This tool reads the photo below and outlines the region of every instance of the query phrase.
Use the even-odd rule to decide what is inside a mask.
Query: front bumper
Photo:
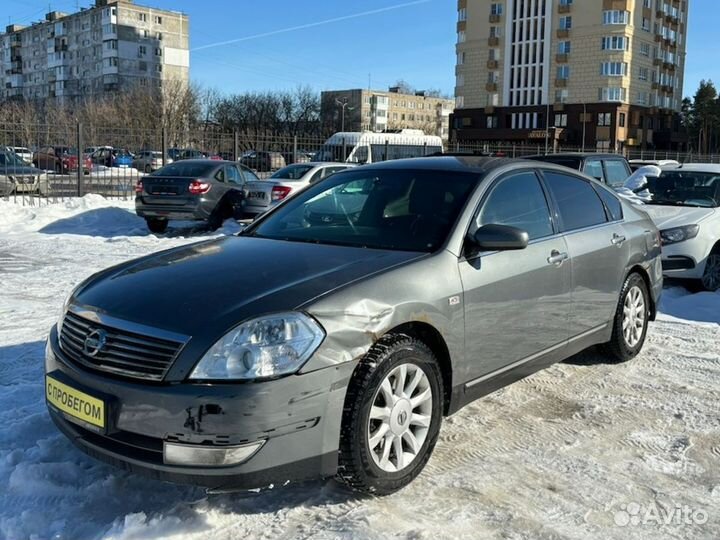
[[[331,476],[336,472],[341,417],[347,383],[355,366],[352,362],[306,374],[259,383],[202,385],[186,383],[174,384],[142,384],[82,370],[67,359],[59,348],[54,328],[49,337],[46,355],[46,372],[66,384],[105,401],[107,409],[107,426],[104,432],[96,432],[72,421],[63,413],[48,404],[50,416],[59,429],[78,447],[91,456],[119,467],[165,481],[204,486],[217,491],[254,488],[314,477]],[[167,464],[163,457],[163,443],[198,445],[216,448],[248,444],[264,440],[263,446],[246,461],[238,465],[211,467]]]
[[[675,244],[666,245],[662,247],[662,256],[663,272],[667,277],[689,279],[701,279],[705,270],[706,259],[712,248],[712,243],[707,242],[702,236],[697,238]]]

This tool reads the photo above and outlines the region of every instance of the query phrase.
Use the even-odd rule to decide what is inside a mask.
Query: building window
[[[460,109],[464,107],[464,96],[460,95],[459,95],[457,96],[456,97],[456,102],[455,107],[458,109]]]
[[[487,116],[486,119],[486,128],[489,129],[496,129],[498,126],[498,117],[496,116]]]
[[[465,79],[464,74],[461,73],[456,76],[456,85],[457,87],[461,87],[464,86],[465,82]]]
[[[560,5],[563,6],[568,6],[572,5],[572,0],[560,0]]]
[[[155,16],[154,19],[155,24],[161,25],[162,23],[162,17],[160,16]]]
[[[642,30],[647,31],[645,32],[650,32],[651,28],[650,27],[650,23],[649,19],[645,18],[642,19],[642,25],[641,23]]]
[[[163,71],[161,63],[160,65],[159,63],[156,67],[156,71],[159,73]]]
[[[567,127],[568,115],[565,113],[561,114],[555,114],[554,126],[557,127]]]
[[[490,37],[493,38],[500,38],[501,36],[501,28],[498,26],[491,26],[490,29]]]
[[[467,10],[466,8],[462,8],[458,10],[458,21],[462,22],[467,20]]]
[[[559,28],[562,30],[570,30],[572,27],[572,17],[570,16],[562,16],[564,17],[560,17],[559,24]]]
[[[162,49],[160,48],[155,48],[155,56],[159,57],[162,56]]]
[[[163,34],[159,32],[156,34],[156,38],[158,41],[162,41],[163,37]]]
[[[601,127],[605,127],[613,125],[612,124],[612,113],[599,113],[598,116],[598,120],[597,125]]]
[[[650,55],[650,45],[647,43],[641,43],[640,46],[640,54],[643,56],[649,57]]]
[[[601,88],[599,92],[599,97],[600,101],[620,102],[625,100],[625,89],[618,87]]]
[[[624,25],[628,24],[630,16],[630,12],[622,10],[607,10],[603,12],[603,24],[607,25],[620,24]]]
[[[619,113],[619,126],[621,127],[625,127],[626,125],[626,113]]]
[[[147,14],[145,13],[138,13],[138,15],[139,21],[143,22],[147,22]]]
[[[602,50],[628,50],[629,46],[629,39],[624,36],[607,36],[602,38],[601,47]]]
[[[555,95],[555,102],[558,103],[565,103],[568,101],[569,93],[567,89],[557,89]]]
[[[457,42],[460,43],[464,43],[466,40],[466,35],[465,31],[459,31],[458,33]]]
[[[457,53],[457,65],[464,65],[465,61],[465,53],[464,51]]]
[[[568,65],[562,65],[557,67],[557,79],[565,80],[569,79],[570,69]]]
[[[627,63],[621,62],[602,62],[601,65],[601,75],[606,76],[625,76],[627,73]]]
[[[558,54],[570,54],[571,50],[571,42],[569,41],[560,41],[558,45]]]
[[[652,0],[643,0],[643,6],[648,9],[651,9]]]
[[[649,69],[644,67],[640,67],[639,70],[639,74],[638,76],[639,80],[643,81],[647,81],[649,77]]]
[[[503,5],[499,3],[494,3],[492,4],[491,5],[491,15],[502,15],[503,11]]]
[[[147,52],[146,46],[142,45],[138,47],[138,55],[141,57],[145,56]]]

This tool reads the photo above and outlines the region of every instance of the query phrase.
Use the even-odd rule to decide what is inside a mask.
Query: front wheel
[[[153,233],[160,234],[164,233],[167,229],[168,225],[168,220],[164,219],[147,218],[146,221],[149,230]]]
[[[338,475],[338,479],[357,491],[378,495],[386,495],[402,489],[420,474],[429,459],[437,440],[442,418],[443,392],[442,379],[437,360],[430,349],[420,341],[405,335],[398,334],[383,337],[360,362],[350,382],[343,410]]]
[[[650,315],[650,300],[647,286],[644,280],[640,275],[633,273],[626,280],[621,290],[620,298],[613,322],[613,328],[611,340],[604,345],[605,352],[619,362],[625,362],[631,360],[640,353],[646,339]]]
[[[714,292],[720,289],[720,250],[716,250],[708,256],[703,276],[700,281],[704,290]]]

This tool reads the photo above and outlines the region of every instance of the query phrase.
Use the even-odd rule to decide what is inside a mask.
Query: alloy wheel
[[[702,283],[704,288],[709,291],[717,291],[720,287],[720,253],[713,253],[708,257],[705,270],[702,279]]]
[[[636,347],[642,338],[646,322],[646,308],[645,299],[642,290],[637,286],[633,286],[626,295],[623,306],[623,318],[622,327],[624,339],[628,347],[632,348]]]
[[[433,395],[429,380],[422,368],[414,364],[406,363],[397,366],[385,376],[373,399],[368,421],[368,438],[370,453],[376,466],[386,472],[398,472],[409,466],[417,457],[427,438],[433,412]]]

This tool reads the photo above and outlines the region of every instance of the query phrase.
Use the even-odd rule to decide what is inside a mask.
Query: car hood
[[[362,278],[424,256],[420,253],[388,251],[281,241],[246,237],[227,237],[222,239],[185,246],[131,261],[96,274],[80,287],[72,299],[73,303],[125,320],[191,336],[196,340],[213,342],[230,329],[244,320],[268,313],[293,310],[324,294]]]
[[[717,213],[717,209],[711,208],[700,208],[690,207],[668,206],[647,204],[641,207],[650,217],[658,228],[663,230],[675,227],[698,224]]]

